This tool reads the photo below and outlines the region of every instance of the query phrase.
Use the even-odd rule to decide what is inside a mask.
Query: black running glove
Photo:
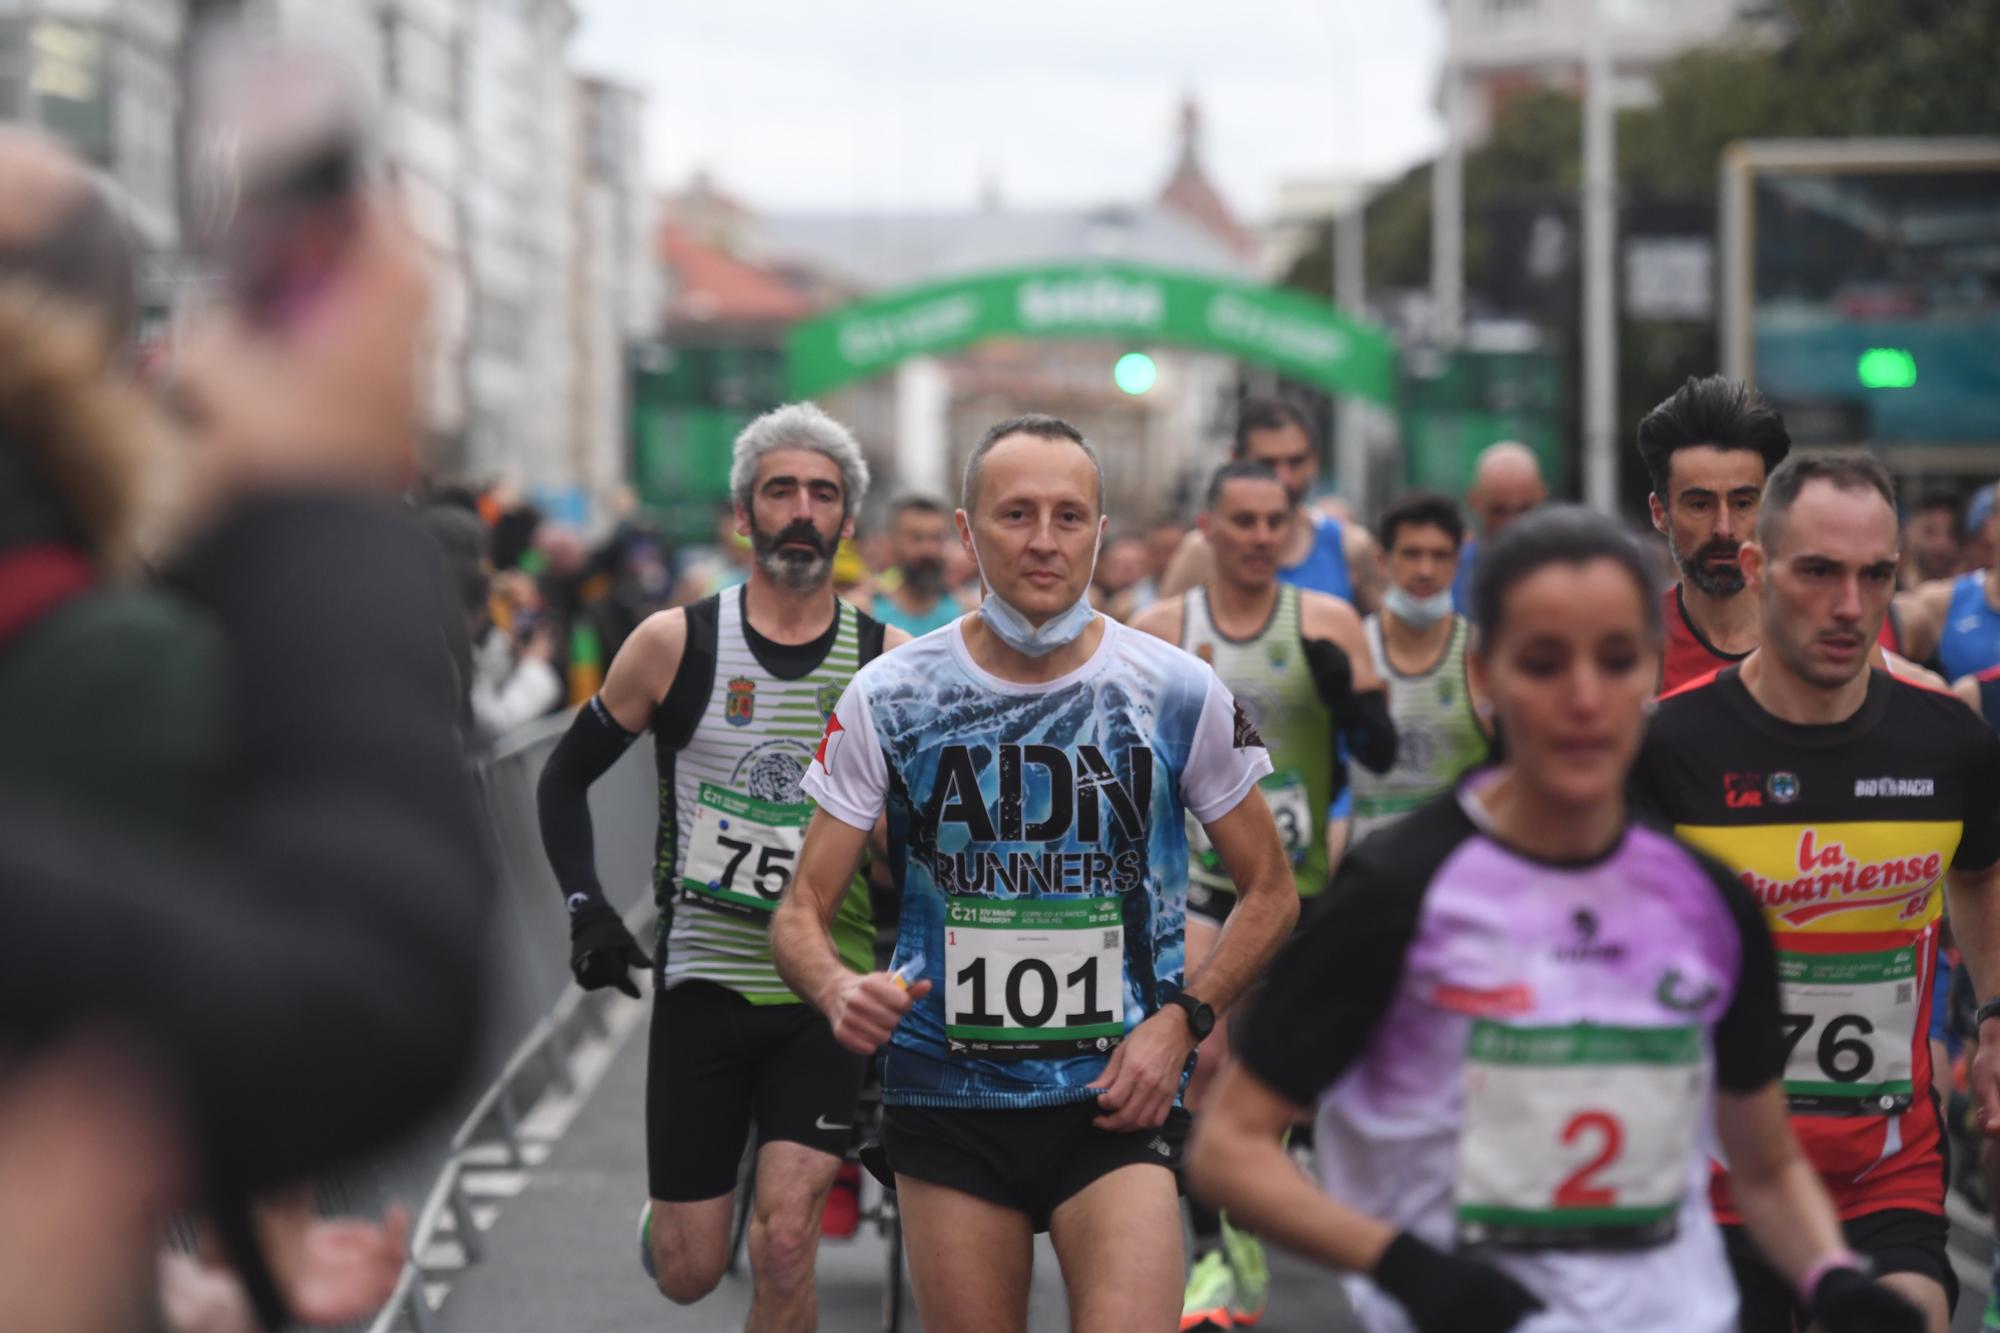
[[[1399,1233],[1382,1255],[1371,1275],[1375,1284],[1402,1304],[1419,1333],[1506,1333],[1530,1315],[1545,1308],[1541,1301],[1512,1277],[1487,1263],[1441,1252],[1407,1232]]]
[[[570,917],[570,932],[572,944],[571,969],[576,981],[587,991],[614,986],[634,998],[640,998],[641,991],[627,969],[637,967],[649,973],[655,966],[615,910],[605,903],[580,903]]]
[[[1850,1268],[1835,1268],[1823,1274],[1814,1291],[1811,1312],[1814,1323],[1829,1333],[1923,1333],[1926,1321],[1920,1310],[1894,1291],[1878,1283],[1861,1270]]]

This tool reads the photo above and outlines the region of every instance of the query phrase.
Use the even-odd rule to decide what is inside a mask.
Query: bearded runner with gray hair
[[[768,930],[813,810],[800,781],[829,714],[858,667],[906,638],[836,599],[830,583],[835,549],[851,532],[869,477],[852,434],[809,402],[779,408],[753,421],[736,440],[731,479],[738,531],[750,539],[756,559],[747,584],[647,619],[622,648],[599,695],[588,701],[550,761],[539,788],[543,839],[569,906],[575,976],[586,989],[616,986],[638,996],[628,967],[655,968],[596,882],[586,790],[646,730],[652,731],[661,791],[654,887],[661,917],[647,1100],[650,1201],[641,1216],[641,1258],[664,1295],[682,1305],[712,1292],[725,1268],[738,1162],[748,1129],[755,1127],[760,1155],[750,1252],[755,1288],[751,1328],[809,1329],[816,1318],[813,1269],[821,1213],[849,1142],[865,1061],[837,1044],[824,1018],[793,996],[772,967]],[[857,883],[833,929],[841,964],[859,972],[871,964],[874,932],[865,883]]]

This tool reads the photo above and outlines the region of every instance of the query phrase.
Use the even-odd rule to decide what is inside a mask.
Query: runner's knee
[[[668,1300],[678,1305],[692,1305],[707,1297],[719,1284],[726,1266],[726,1256],[720,1261],[712,1260],[709,1256],[692,1254],[684,1250],[669,1251],[657,1242],[654,1249],[657,1288]]]
[[[752,1223],[749,1238],[753,1271],[760,1282],[782,1289],[794,1288],[810,1278],[814,1265],[819,1235],[818,1222],[809,1214],[792,1209],[757,1214]]]

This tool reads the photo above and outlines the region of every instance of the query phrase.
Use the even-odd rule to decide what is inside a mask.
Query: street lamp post
[[[1605,0],[1592,0],[1586,49],[1583,139],[1583,261],[1583,499],[1589,507],[1607,515],[1615,513],[1617,502],[1616,436],[1618,345],[1614,276],[1616,223],[1615,125],[1613,112],[1609,6]]]

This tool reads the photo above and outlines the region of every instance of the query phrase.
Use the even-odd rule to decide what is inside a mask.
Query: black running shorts
[[[1945,1290],[1948,1306],[1955,1309],[1960,1287],[1948,1254],[1949,1223],[1944,1216],[1911,1209],[1887,1209],[1842,1221],[1847,1246],[1867,1259],[1876,1277],[1901,1272],[1920,1274],[1937,1282]],[[1722,1226],[1729,1259],[1741,1294],[1741,1333],[1791,1333],[1795,1317],[1801,1327],[1805,1318],[1790,1283],[1766,1262],[1742,1225]]]
[[[1091,1122],[1102,1112],[1094,1100],[1044,1108],[985,1110],[891,1106],[885,1108],[884,1140],[890,1166],[897,1174],[956,1190],[1027,1215],[1037,1232],[1046,1231],[1055,1208],[1110,1172],[1132,1164],[1152,1164],[1177,1174],[1191,1121],[1185,1108],[1175,1105],[1160,1128],[1126,1133],[1101,1130]]]
[[[823,1015],[804,1003],[756,1005],[729,989],[709,982],[688,981],[655,993],[647,1081],[648,1166],[650,1197],[669,1203],[715,1198],[733,1192],[746,1137],[754,1124],[759,1145],[774,1141],[796,1142],[837,1157],[848,1151],[867,1058],[840,1047]]]

